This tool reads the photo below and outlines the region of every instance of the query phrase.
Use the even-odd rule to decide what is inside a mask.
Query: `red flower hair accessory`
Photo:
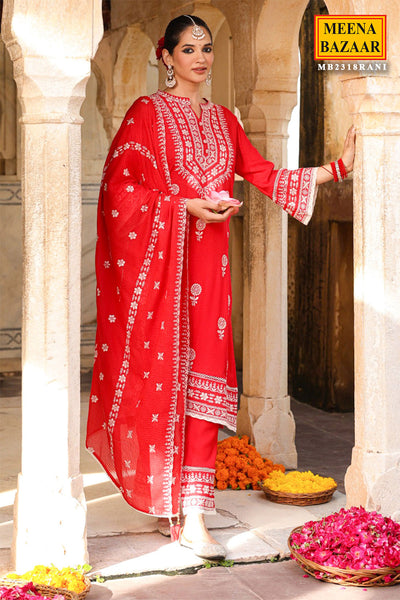
[[[157,60],[160,60],[162,57],[162,51],[164,48],[164,46],[165,38],[163,37],[159,39],[156,50],[156,56]]]

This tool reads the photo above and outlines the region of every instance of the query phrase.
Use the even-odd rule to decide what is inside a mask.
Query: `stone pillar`
[[[355,442],[351,465],[346,473],[345,483],[348,505],[358,505],[400,518],[400,438],[399,434],[400,410],[399,396],[400,380],[400,190],[400,81],[397,74],[400,64],[394,48],[389,46],[394,53],[390,63],[390,74],[355,78],[345,81],[343,89],[357,128],[357,154],[354,175],[354,273],[355,333]],[[393,26],[397,21],[393,15]]]
[[[297,467],[297,454],[295,446],[295,423],[290,407],[290,398],[287,393],[287,215],[251,185],[246,206],[244,225],[244,286],[243,391],[238,419],[238,432],[250,435],[260,453],[265,456],[290,468]],[[296,100],[296,94],[285,92],[255,92],[254,96],[259,107],[241,111],[251,142],[277,166],[286,165],[287,139],[287,128],[291,112]],[[263,123],[263,134],[256,134]]]
[[[61,566],[82,564],[87,560],[86,537],[86,506],[79,466],[80,362],[80,286],[81,218],[80,196],[81,142],[81,118],[79,113],[90,71],[90,60],[102,35],[101,0],[95,0],[47,0],[5,0],[1,33],[14,63],[14,73],[22,108],[22,150],[21,155],[24,233],[22,400],[22,464],[15,507],[13,555],[16,571],[23,571],[39,563]]]

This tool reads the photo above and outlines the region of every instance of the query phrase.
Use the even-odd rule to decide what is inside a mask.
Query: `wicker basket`
[[[337,488],[336,485],[330,489],[319,492],[311,493],[289,493],[272,490],[266,486],[261,482],[258,483],[264,492],[268,500],[277,503],[284,504],[288,504],[300,506],[305,506],[325,503],[330,501],[334,492]]]
[[[328,566],[323,566],[316,563],[305,558],[294,549],[291,543],[292,534],[301,532],[302,527],[297,527],[291,533],[288,540],[288,546],[293,557],[305,572],[321,581],[338,584],[346,586],[371,587],[376,586],[391,586],[400,583],[400,565],[394,568],[383,568],[371,570],[367,569],[354,570],[350,569],[344,569]],[[392,576],[392,581],[385,581],[386,576]]]
[[[79,593],[75,592],[62,588],[57,588],[41,584],[33,584],[38,593],[49,598],[53,598],[55,595],[60,594],[64,596],[66,600],[84,600],[86,597],[90,589],[90,580],[85,577],[86,589]],[[8,578],[0,578],[0,586],[9,587],[19,586],[22,587],[30,582],[26,580],[16,580]]]

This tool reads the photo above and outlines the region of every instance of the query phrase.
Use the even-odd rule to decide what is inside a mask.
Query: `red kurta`
[[[178,513],[181,486],[185,414],[236,429],[237,389],[231,326],[231,287],[228,257],[229,223],[208,224],[187,214],[185,199],[206,196],[212,191],[226,191],[232,195],[235,172],[255,185],[290,214],[305,223],[311,218],[316,190],[316,169],[276,170],[249,142],[235,116],[225,108],[209,102],[203,104],[200,119],[192,109],[189,100],[159,91],[151,96],[139,98],[128,112],[113,142],[105,165],[98,207],[98,240],[96,252],[97,294],[97,337],[87,436],[87,447],[98,458],[129,504],[146,513],[164,516]]]

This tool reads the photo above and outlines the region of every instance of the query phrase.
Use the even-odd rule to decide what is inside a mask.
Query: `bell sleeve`
[[[279,206],[290,215],[302,223],[307,225],[311,218],[314,208],[317,191],[316,177],[318,168],[314,167],[301,168],[292,170],[284,168],[275,169],[273,163],[264,159],[248,139],[240,124],[237,121],[237,140],[236,173],[254,185],[264,194],[268,196]]]

